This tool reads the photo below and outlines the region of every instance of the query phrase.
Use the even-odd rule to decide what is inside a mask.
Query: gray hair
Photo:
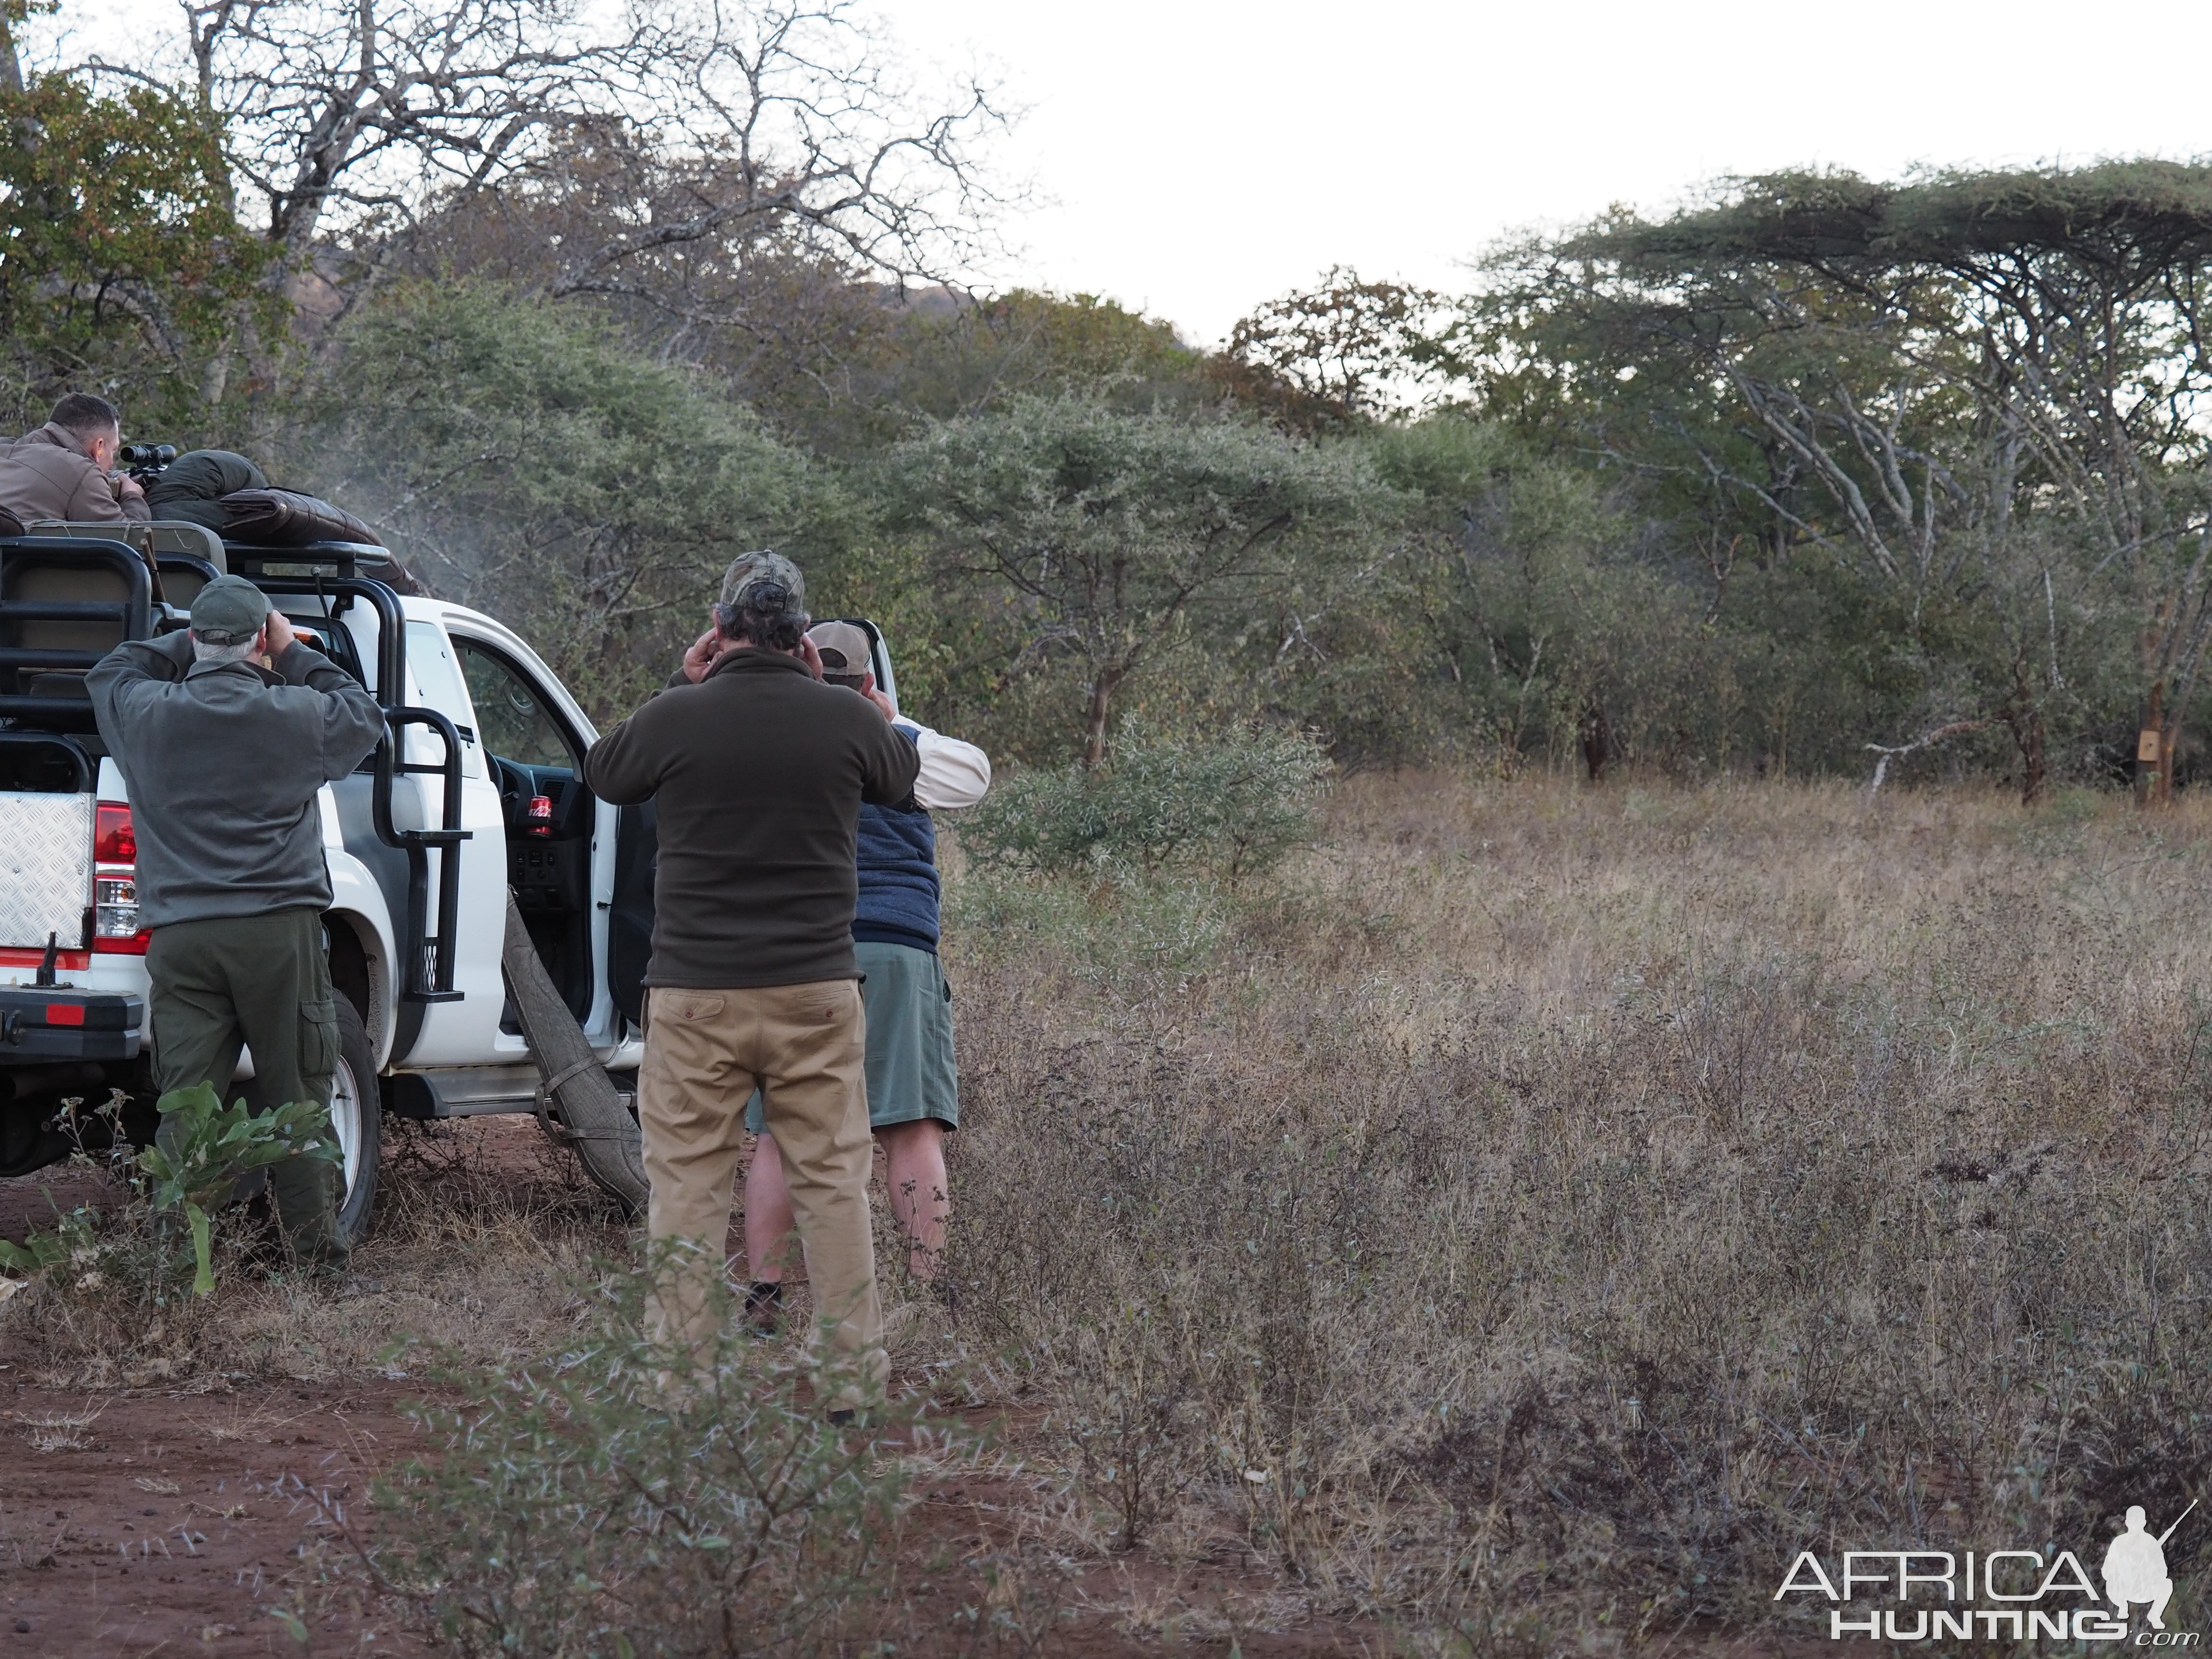
[[[229,662],[250,660],[257,655],[258,636],[232,644],[216,644],[202,641],[196,635],[192,637],[195,662]]]

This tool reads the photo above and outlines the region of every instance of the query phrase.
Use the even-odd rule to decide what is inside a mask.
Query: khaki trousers
[[[654,988],[648,992],[647,1047],[639,1077],[639,1107],[650,1194],[647,1230],[652,1241],[688,1243],[655,1284],[647,1311],[653,1339],[712,1349],[745,1103],[757,1086],[765,1098],[766,1122],[784,1165],[818,1322],[854,1373],[831,1406],[854,1406],[886,1377],[867,1191],[873,1149],[866,1097],[864,1014],[858,981],[841,979],[789,986],[722,989]]]

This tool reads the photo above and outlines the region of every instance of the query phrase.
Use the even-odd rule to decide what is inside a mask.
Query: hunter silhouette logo
[[[2143,1506],[2131,1506],[2102,1557],[2100,1592],[2082,1560],[2070,1550],[2014,1548],[1960,1553],[1928,1549],[1846,1551],[1833,1574],[1814,1551],[1801,1552],[1784,1577],[1774,1599],[1807,1594],[1829,1601],[1830,1639],[1862,1636],[1893,1644],[1954,1641],[2118,1643],[2145,1649],[2196,1648],[2203,1643],[2200,1632],[2167,1631],[2164,1616],[2176,1589],[2166,1561],[2165,1547],[2198,1504],[2195,1499],[2160,1533],[2153,1534]],[[2136,1608],[2147,1609],[2142,1629],[2134,1627]]]
[[[2130,1619],[2132,1604],[2149,1603],[2148,1625],[2153,1631],[2164,1631],[2163,1613],[2174,1589],[2166,1565],[2163,1547],[2197,1502],[2194,1499],[2179,1517],[2155,1539],[2148,1534],[2146,1510],[2141,1506],[2132,1506],[2125,1512],[2125,1530],[2113,1540],[2106,1553],[2101,1572],[2108,1597],[2123,1621]]]

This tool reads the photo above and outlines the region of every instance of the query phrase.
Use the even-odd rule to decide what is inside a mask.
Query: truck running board
[[[527,1065],[445,1067],[432,1070],[394,1072],[386,1079],[386,1107],[396,1115],[412,1119],[437,1120],[506,1113],[532,1112],[539,1077],[534,1066]]]

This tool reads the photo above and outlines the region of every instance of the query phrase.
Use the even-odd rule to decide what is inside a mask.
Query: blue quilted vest
[[[934,830],[929,813],[909,799],[893,808],[863,804],[860,811],[857,842],[858,896],[852,934],[856,941],[892,943],[936,952],[939,939],[940,878],[934,862]],[[917,740],[915,731],[902,725],[895,727],[911,742]]]

